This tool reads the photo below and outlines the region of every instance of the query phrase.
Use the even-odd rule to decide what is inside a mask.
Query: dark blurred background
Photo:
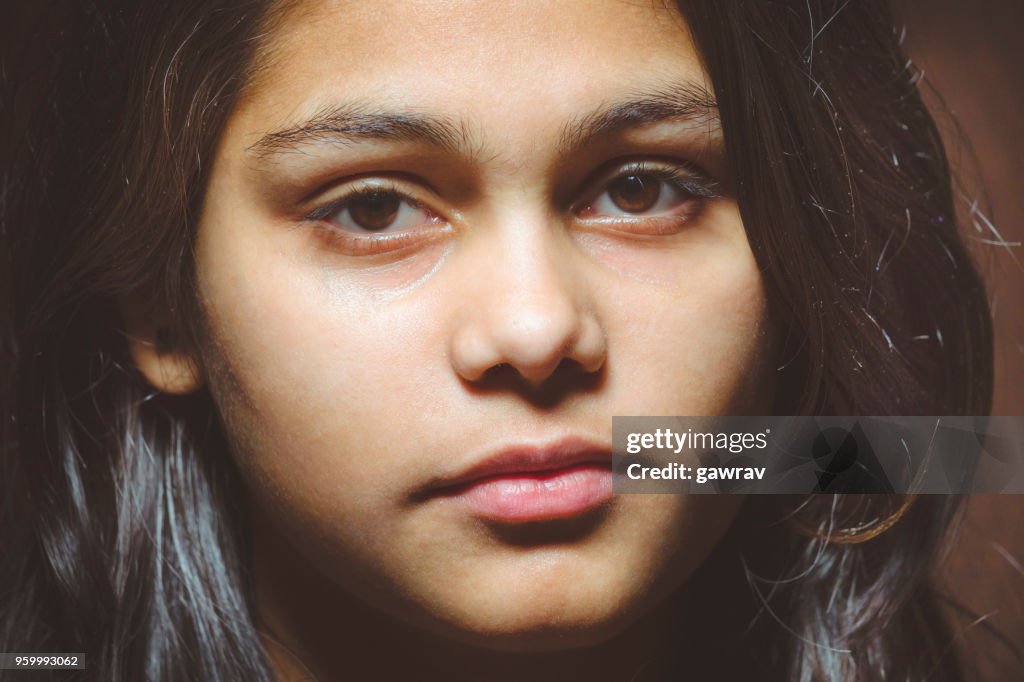
[[[996,382],[993,415],[1024,415],[1024,245],[1024,116],[1024,0],[892,0],[896,19],[906,27],[905,50],[924,75],[921,87],[943,133],[950,159],[965,193],[960,205],[962,230],[986,279],[995,323]],[[963,645],[980,664],[984,681],[1024,680],[1024,663],[991,635],[991,626],[1019,647],[1024,647],[1024,496],[974,496],[968,500],[968,512],[958,540],[941,569],[946,592],[970,611],[959,616]],[[1001,238],[970,208],[974,200]]]

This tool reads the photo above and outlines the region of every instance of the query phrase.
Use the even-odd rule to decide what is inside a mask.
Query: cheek
[[[228,307],[231,312],[219,314],[211,329],[218,346],[213,363],[230,367],[231,385],[216,388],[238,394],[226,396],[264,426],[258,432],[277,432],[313,445],[328,446],[322,439],[338,435],[337,428],[341,421],[353,425],[376,425],[384,397],[397,403],[423,402],[423,407],[429,408],[430,387],[420,380],[415,360],[425,357],[420,347],[429,341],[431,320],[399,315],[383,316],[324,304],[299,285],[286,294],[287,288],[259,287]],[[356,449],[362,444],[350,440],[345,446]],[[345,431],[351,437],[357,437],[359,428]]]
[[[436,382],[425,382],[427,348],[439,346],[440,331],[435,321],[414,308],[338,290],[338,275],[327,266],[314,267],[253,238],[225,252],[222,235],[210,234],[199,245],[199,286],[205,309],[209,343],[203,358],[210,384],[244,473],[253,487],[317,521],[328,508],[341,519],[362,512],[376,481],[386,480],[382,473],[409,468],[397,449],[382,447],[382,433],[395,442],[416,442],[421,435],[407,416],[416,415],[416,420],[442,420]],[[230,259],[216,257],[230,252]]]
[[[615,275],[599,293],[613,353],[609,361],[613,383],[621,393],[616,402],[634,414],[698,415],[756,413],[770,408],[773,381],[774,335],[766,316],[767,306],[762,279],[736,211],[728,209],[715,216],[717,228],[700,231],[670,249],[613,253],[601,257]]]

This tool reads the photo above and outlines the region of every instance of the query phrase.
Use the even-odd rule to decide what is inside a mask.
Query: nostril
[[[477,381],[472,383],[474,390],[484,392],[515,393],[539,407],[548,408],[555,406],[570,395],[592,392],[599,389],[605,378],[605,370],[604,365],[595,371],[589,371],[580,362],[565,357],[555,368],[538,381],[531,381],[518,369],[510,363],[502,363],[489,368]]]
[[[512,378],[519,375],[518,371],[509,363],[501,363],[490,368],[485,374],[485,376],[502,377]]]
[[[491,387],[504,386],[518,389],[537,390],[548,385],[574,383],[594,374],[577,361],[569,358],[562,358],[554,368],[538,368],[533,372],[519,368],[509,363],[502,363],[491,368],[481,377],[481,382],[488,383]]]
[[[484,375],[484,379],[503,383],[507,385],[512,384],[534,388],[543,384],[557,369],[553,367],[518,367],[510,363],[501,363],[489,369]]]

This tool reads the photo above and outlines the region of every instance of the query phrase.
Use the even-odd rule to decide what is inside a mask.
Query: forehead
[[[692,83],[710,90],[685,25],[676,10],[653,0],[532,0],[528,2],[500,2],[489,0],[365,0],[358,2],[318,2],[297,4],[278,25],[268,40],[264,66],[236,114],[237,128],[253,143],[268,131],[315,116],[319,112],[346,103],[442,116],[466,128],[467,135],[527,153],[539,135],[564,133],[564,126],[582,113],[641,92],[673,90]]]

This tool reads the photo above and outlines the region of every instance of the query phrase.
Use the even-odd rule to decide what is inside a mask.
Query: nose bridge
[[[547,327],[574,313],[576,293],[573,289],[572,254],[558,238],[553,227],[537,226],[538,220],[532,224],[522,221],[500,231],[500,238],[492,269],[493,299],[496,304],[507,304],[506,313],[516,313],[505,318],[523,329],[540,325]]]
[[[531,383],[543,382],[565,358],[573,359],[590,372],[601,365],[604,344],[588,306],[584,284],[578,272],[571,243],[549,220],[533,215],[493,226],[486,236],[480,235],[475,248],[485,251],[467,255],[470,261],[480,266],[464,318],[456,333],[454,353],[456,367],[465,378],[475,380],[492,367],[509,364]]]
[[[486,318],[482,321],[493,341],[511,364],[538,365],[542,368],[558,360],[574,341],[579,332],[579,292],[574,290],[571,255],[552,228],[536,219],[518,221],[501,230],[493,264],[485,278],[489,281],[489,303],[484,306]]]

